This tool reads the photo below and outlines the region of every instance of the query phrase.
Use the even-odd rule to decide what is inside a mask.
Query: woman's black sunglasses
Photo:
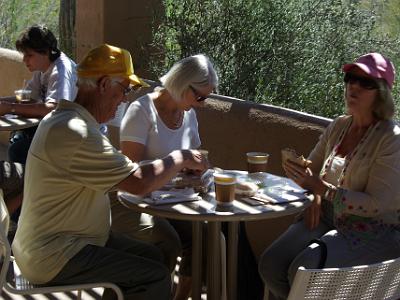
[[[378,86],[377,82],[373,79],[356,75],[351,73],[346,73],[344,77],[344,82],[347,83],[353,84],[358,83],[362,88],[370,90],[378,89],[379,86]]]
[[[189,86],[190,88],[193,92],[196,98],[197,103],[198,102],[201,102],[207,99],[207,97],[200,95],[190,84]]]

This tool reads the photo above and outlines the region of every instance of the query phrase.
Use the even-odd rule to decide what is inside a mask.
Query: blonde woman
[[[130,105],[122,121],[120,139],[122,152],[134,161],[151,160],[163,157],[172,150],[183,149],[195,149],[200,147],[201,143],[199,135],[196,114],[194,109],[202,106],[205,99],[217,87],[218,77],[210,61],[206,56],[200,54],[185,58],[178,62],[160,79],[162,87],[156,88],[153,92],[143,96]],[[187,299],[191,289],[191,223],[157,218],[144,214],[137,213],[134,219],[131,212],[127,210],[114,200],[112,204],[113,222],[113,229],[137,238],[152,242],[160,247],[166,256],[169,267],[172,271],[182,247],[182,260],[180,264],[180,279],[174,299]]]

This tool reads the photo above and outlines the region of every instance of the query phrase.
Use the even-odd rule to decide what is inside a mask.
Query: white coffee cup
[[[28,102],[30,101],[31,91],[32,90],[21,89],[19,90],[14,91],[16,97],[16,101],[19,103]]]

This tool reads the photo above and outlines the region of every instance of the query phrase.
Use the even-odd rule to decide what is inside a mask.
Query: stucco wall
[[[22,56],[19,52],[3,48],[0,48],[0,96],[9,96],[14,94],[14,90],[22,87],[24,79],[31,79],[31,74],[22,62]]]
[[[22,56],[18,51],[2,48],[0,48],[0,96],[7,96],[14,95],[14,91],[22,87],[24,79],[31,79],[31,74],[22,62]],[[2,159],[6,159],[5,154],[5,149],[8,144],[9,132],[5,131],[0,131],[0,144]]]
[[[245,153],[251,151],[261,151],[270,153],[270,159],[268,165],[268,171],[280,175],[282,174],[280,149],[287,147],[295,148],[299,153],[307,154],[315,144],[323,128],[329,123],[329,119],[322,118],[268,105],[263,105],[248,101],[222,96],[214,96],[214,99],[207,100],[205,107],[197,110],[199,124],[203,147],[209,150],[210,161],[222,168],[246,169]]]
[[[77,55],[77,62],[79,62],[90,49],[102,43],[107,43],[124,48],[130,51],[132,55],[136,74],[145,78],[152,78],[149,69],[149,62],[155,59],[154,55],[159,50],[151,45],[153,22],[158,19],[154,16],[161,16],[163,12],[162,1],[158,0],[149,0],[145,1],[139,0],[87,0],[76,2],[76,39],[77,47],[76,51]]]
[[[89,50],[104,42],[104,9],[103,0],[86,0],[84,1],[76,1],[76,21],[75,25],[76,37],[76,61],[79,63]]]

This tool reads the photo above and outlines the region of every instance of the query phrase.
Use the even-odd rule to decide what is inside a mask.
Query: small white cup
[[[16,101],[19,103],[30,102],[31,90],[21,89],[19,90],[17,90],[14,92],[16,97]]]

